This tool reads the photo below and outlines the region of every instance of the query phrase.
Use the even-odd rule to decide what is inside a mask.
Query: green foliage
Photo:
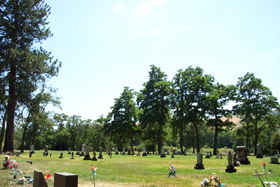
[[[274,134],[272,136],[270,143],[271,147],[276,154],[276,150],[280,150],[280,132],[274,132]]]

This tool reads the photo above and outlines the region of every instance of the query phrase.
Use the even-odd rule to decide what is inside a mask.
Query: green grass
[[[43,157],[43,151],[35,151],[31,158],[28,157],[28,151],[21,156],[23,157],[10,156],[10,160],[13,159],[19,162],[19,169],[23,170],[23,175],[33,175],[34,170],[38,170],[44,172],[49,170],[52,177],[47,180],[49,186],[53,186],[54,181],[54,173],[63,172],[78,174],[79,186],[93,186],[93,179],[89,167],[96,164],[97,168],[96,186],[101,183],[104,186],[161,186],[200,186],[200,182],[214,173],[221,179],[222,183],[228,186],[262,186],[257,176],[251,176],[255,173],[254,169],[258,169],[258,172],[262,172],[261,163],[263,161],[267,163],[267,169],[271,168],[273,171],[272,175],[265,176],[261,176],[263,181],[275,181],[280,183],[280,165],[269,164],[270,157],[259,159],[253,156],[248,157],[252,165],[243,165],[236,167],[237,173],[226,173],[225,171],[227,164],[227,156],[223,156],[223,159],[216,159],[214,155],[211,159],[203,158],[204,170],[195,170],[194,167],[196,163],[196,155],[189,155],[185,156],[177,155],[172,160],[168,154],[166,158],[162,158],[158,155],[149,155],[146,157],[141,156],[119,155],[113,155],[111,159],[107,154],[103,153],[104,158],[97,161],[85,160],[82,157],[74,155],[74,160],[69,159],[72,157],[65,150],[63,159],[58,158],[60,155],[60,151],[49,151],[53,157]],[[12,181],[13,176],[9,174],[11,170],[0,170],[0,186],[16,186],[16,181]],[[178,178],[167,178],[168,173],[169,161],[176,167]],[[0,155],[0,160],[4,162],[4,155]],[[26,162],[30,159],[33,163],[33,166]]]

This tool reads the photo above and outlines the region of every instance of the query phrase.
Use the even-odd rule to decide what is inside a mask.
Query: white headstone
[[[82,144],[82,147],[81,152],[84,152],[84,148],[85,144]]]
[[[146,153],[146,149],[147,148],[143,147],[143,153]]]

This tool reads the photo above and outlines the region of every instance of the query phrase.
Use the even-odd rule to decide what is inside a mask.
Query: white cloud
[[[136,13],[141,16],[144,15],[145,15],[151,12],[151,8],[152,6],[156,6],[160,5],[165,1],[163,0],[150,0],[150,2],[144,3],[142,5],[141,4],[139,8],[135,10]]]
[[[114,9],[118,12],[124,7],[118,2],[115,8]]]
[[[155,28],[151,30],[151,33],[154,34],[158,34],[159,32],[160,31],[156,28]]]
[[[177,28],[184,29],[188,30],[189,28],[189,26],[187,25],[184,25],[180,26]]]
[[[138,31],[133,27],[131,27],[131,29],[132,31],[138,33],[136,34],[141,35],[145,33],[146,32]]]
[[[157,14],[157,17],[162,18],[161,14]]]
[[[151,6],[154,4],[150,3],[143,3],[138,9],[137,8],[135,12],[139,15],[141,16],[146,14],[150,13],[151,9]]]
[[[149,0],[152,2],[156,4],[156,5],[160,5],[160,4],[164,3],[164,0]]]

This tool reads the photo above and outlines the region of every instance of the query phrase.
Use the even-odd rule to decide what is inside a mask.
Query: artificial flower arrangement
[[[90,168],[92,171],[92,176],[93,174],[96,178],[96,174],[97,166],[91,166]]]
[[[50,176],[49,171],[46,171],[44,174],[44,178],[47,179],[51,177],[51,174]]]
[[[263,182],[264,185],[270,187],[279,187],[278,183],[276,182],[270,182],[267,181]],[[262,168],[264,173],[265,172],[266,174],[266,169],[265,166],[266,168],[266,163],[265,162],[261,162]],[[270,168],[268,171],[268,174],[272,174],[272,170]]]
[[[201,186],[208,186],[206,187],[215,186],[225,186],[225,185],[221,183],[221,179],[215,174],[217,173],[212,173],[214,174],[210,176],[209,179],[209,181],[206,177],[201,183]]]

